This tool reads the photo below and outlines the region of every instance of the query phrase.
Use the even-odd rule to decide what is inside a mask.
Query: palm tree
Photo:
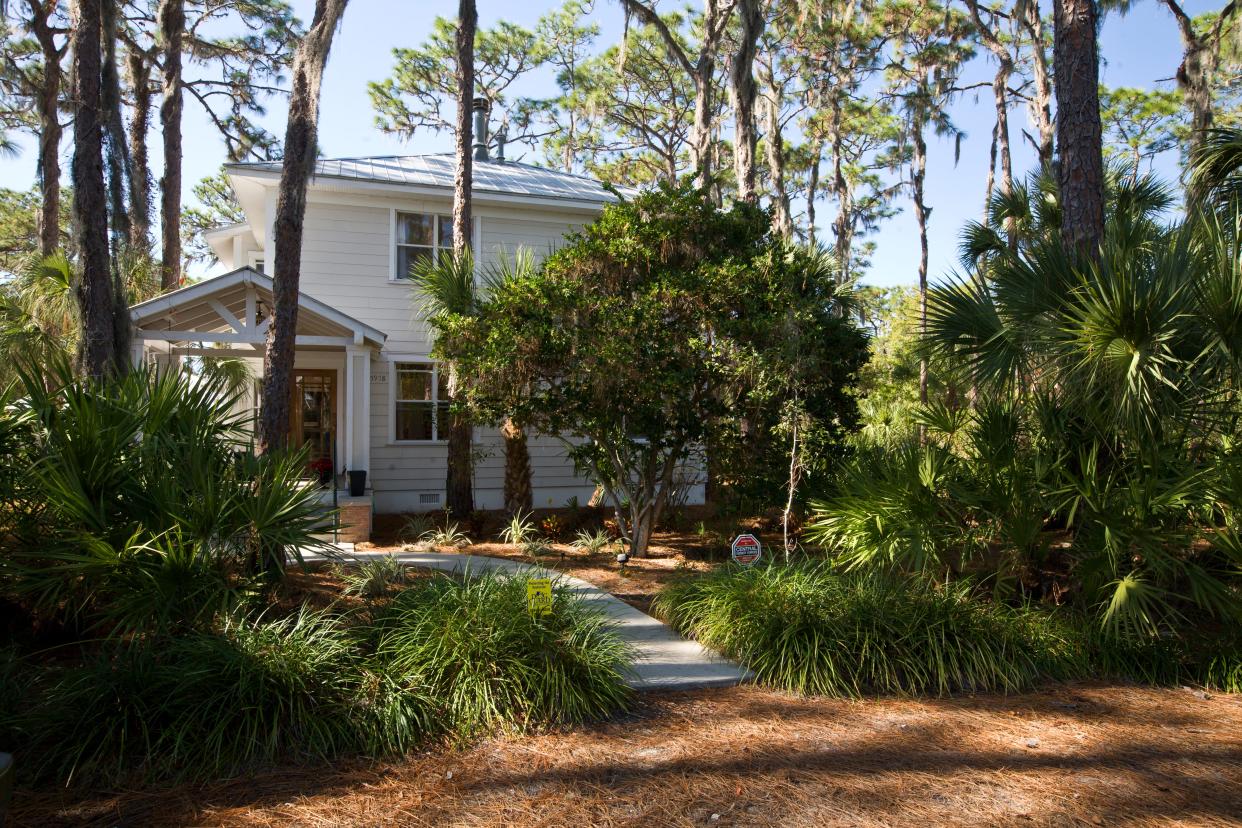
[[[1095,260],[1061,246],[1061,205],[1047,202],[1046,185],[1015,188],[1014,198],[995,200],[991,227],[973,226],[964,248],[968,275],[951,278],[929,294],[926,346],[934,358],[964,367],[983,392],[1016,403],[1033,423],[1059,481],[1055,493],[1061,519],[1075,532],[1076,569],[1087,599],[1100,607],[1111,629],[1151,630],[1176,618],[1178,602],[1218,615],[1242,610],[1210,560],[1189,553],[1197,536],[1190,515],[1211,512],[1213,497],[1232,503],[1231,485],[1219,478],[1241,409],[1237,391],[1242,364],[1242,283],[1235,210],[1228,221],[1189,220],[1169,226],[1160,217],[1173,202],[1171,192],[1149,177],[1132,183],[1110,174],[1103,240]],[[1004,217],[1016,217],[1023,230],[1018,248],[1010,250],[1000,228]],[[1221,556],[1232,556],[1233,534],[1220,535],[1210,528],[1203,537]],[[1025,211],[1016,195],[1024,190],[1030,197]]]
[[[16,278],[4,284],[0,292],[0,377],[9,378],[16,365],[49,366],[59,361],[69,363],[78,347],[81,332],[74,290],[75,264],[62,253],[49,256],[32,256],[19,270]],[[119,264],[126,305],[149,298],[159,290],[159,283],[149,258],[136,251],[121,254]]]
[[[525,276],[534,269],[534,259],[527,249],[519,249],[513,258],[502,256],[477,279],[473,256],[468,248],[463,255],[423,259],[412,268],[410,276],[415,292],[415,305],[418,316],[439,331],[451,325],[454,317],[473,317],[481,312],[485,293],[499,285]],[[525,430],[511,415],[505,414],[500,430],[505,446],[504,508],[511,513],[530,512],[533,503],[530,460]],[[451,415],[448,448],[448,481],[472,481],[472,462],[471,447],[473,427],[466,411],[456,406]],[[455,362],[450,359],[442,363],[447,372],[450,397],[459,402],[468,378],[462,377]],[[461,439],[453,439],[460,432]]]

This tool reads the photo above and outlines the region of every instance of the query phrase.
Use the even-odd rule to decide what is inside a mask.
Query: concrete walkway
[[[393,555],[401,562],[409,565],[452,573],[494,571],[510,573],[534,572],[554,578],[583,599],[594,604],[616,624],[618,634],[635,648],[638,654],[629,685],[640,690],[662,690],[666,691],[733,686],[750,679],[749,672],[735,663],[723,658],[696,642],[681,638],[668,626],[620,600],[599,587],[584,580],[533,564],[479,555],[429,552],[400,552]],[[342,556],[347,561],[383,556],[388,553],[354,552]]]

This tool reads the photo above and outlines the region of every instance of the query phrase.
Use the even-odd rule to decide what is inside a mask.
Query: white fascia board
[[[599,200],[570,199],[559,196],[552,196],[474,191],[472,195],[474,202],[482,204],[519,205],[540,207],[546,209],[560,209],[597,214],[616,199]],[[415,195],[452,198],[452,189],[445,187],[366,180],[328,175],[314,175],[310,181],[310,187],[320,185],[336,189],[380,193]],[[259,170],[247,170],[232,173],[232,177],[279,183],[279,171]]]

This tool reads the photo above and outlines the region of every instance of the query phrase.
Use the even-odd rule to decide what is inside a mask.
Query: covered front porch
[[[294,374],[290,412],[291,437],[296,446],[306,446],[309,454],[308,479],[325,478],[327,499],[339,502],[347,498],[348,472],[368,472],[370,467],[370,381],[372,361],[385,342],[386,334],[302,293],[299,298]],[[188,360],[230,358],[239,360],[248,367],[251,377],[239,403],[251,417],[257,415],[267,329],[271,321],[272,279],[254,269],[242,268],[163,295],[131,307],[135,364],[182,365]],[[363,497],[370,497],[370,480]]]

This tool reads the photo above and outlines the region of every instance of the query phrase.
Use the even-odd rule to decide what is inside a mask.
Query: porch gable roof
[[[243,267],[222,275],[201,281],[134,305],[129,309],[136,339],[172,342],[195,342],[234,343],[254,345],[263,342],[270,319],[273,283],[271,278],[249,267]],[[299,293],[297,343],[306,346],[358,345],[369,344],[380,349],[386,340],[386,334],[304,293]],[[163,331],[151,326],[162,322],[166,326]]]

